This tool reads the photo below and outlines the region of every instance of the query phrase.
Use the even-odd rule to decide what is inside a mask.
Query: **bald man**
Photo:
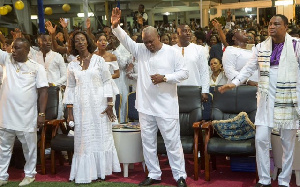
[[[26,163],[24,167],[25,177],[19,186],[25,186],[35,181],[37,156],[37,127],[43,125],[45,121],[45,113],[47,101],[47,92],[48,82],[44,66],[27,58],[30,50],[30,43],[24,38],[16,38],[12,45],[12,54],[0,50],[0,63],[3,67],[4,78],[0,95],[0,186],[4,185],[7,183],[9,176],[7,172],[16,135],[22,144],[23,151]]]
[[[122,12],[118,8],[114,8],[112,13],[111,22],[112,22],[113,34],[117,36],[120,41],[138,61],[138,71],[136,107],[139,113],[139,120],[140,124],[144,158],[149,172],[148,177],[138,186],[148,186],[161,181],[161,172],[157,155],[157,132],[159,128],[164,140],[170,163],[174,179],[176,180],[179,187],[186,187],[185,180],[187,176],[185,170],[185,164],[182,146],[180,138],[179,111],[177,92],[177,83],[188,78],[188,71],[185,67],[185,64],[180,53],[169,45],[162,44],[156,29],[150,26],[145,28],[142,32],[142,37],[144,44],[140,43],[135,43],[118,24]]]

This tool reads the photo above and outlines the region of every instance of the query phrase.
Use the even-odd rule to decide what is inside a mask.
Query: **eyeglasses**
[[[234,29],[232,32],[234,36],[236,32],[245,32],[245,30],[239,29]]]

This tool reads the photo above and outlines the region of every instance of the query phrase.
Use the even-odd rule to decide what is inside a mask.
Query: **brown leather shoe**
[[[272,187],[272,185],[270,184],[266,185],[259,183],[258,183],[254,186],[257,187]]]
[[[147,177],[145,180],[140,183],[139,182],[139,186],[148,186],[153,184],[157,184],[161,182],[161,180],[151,179],[153,178]]]

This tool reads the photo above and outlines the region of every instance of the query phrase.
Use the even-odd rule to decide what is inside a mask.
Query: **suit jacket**
[[[210,60],[213,58],[217,58],[221,60],[222,60],[223,52],[222,48],[222,44],[220,43],[218,43],[214,45],[211,47],[209,54],[210,56],[208,63],[210,64]]]

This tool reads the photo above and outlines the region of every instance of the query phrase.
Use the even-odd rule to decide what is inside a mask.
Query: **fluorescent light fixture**
[[[88,12],[88,17],[94,17],[94,13],[90,12]],[[84,17],[84,13],[77,13],[77,17]]]
[[[293,5],[293,1],[275,1],[275,6],[286,5]]]
[[[166,12],[163,14],[169,16],[170,14],[170,12]]]
[[[31,15],[31,19],[34,20],[38,19],[38,16],[36,15]]]
[[[252,8],[245,8],[245,12],[252,12]]]

